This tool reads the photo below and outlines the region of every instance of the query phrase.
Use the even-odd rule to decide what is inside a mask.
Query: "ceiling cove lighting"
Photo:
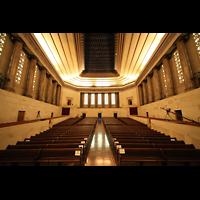
[[[61,37],[61,40],[57,40],[59,37],[55,34],[50,34],[52,38],[46,32],[45,34],[41,33],[33,33],[35,38],[41,47],[51,63],[64,82],[71,84],[74,86],[87,87],[93,86],[96,87],[121,86],[131,84],[136,81],[139,76],[142,72],[160,44],[161,40],[168,34],[166,33],[152,33],[152,35],[148,41],[145,48],[147,52],[142,53],[141,59],[139,58],[140,54],[137,55],[137,57],[131,57],[133,53],[129,54],[121,54],[124,55],[124,59],[129,59],[129,62],[134,60],[135,64],[130,70],[126,69],[127,73],[123,75],[123,73],[117,77],[109,77],[105,78],[95,77],[82,77],[77,74],[74,69],[74,65],[67,66],[65,62],[61,62],[60,60],[65,60],[65,57],[62,58],[64,54],[60,54],[54,49],[60,49],[54,48],[53,44],[58,47],[57,42],[61,41],[61,45],[65,37]],[[141,37],[137,39],[142,41],[140,45],[133,45],[133,49],[131,49],[131,52],[142,51],[145,41],[145,33],[141,33]],[[69,57],[72,64],[74,63],[70,59],[74,58],[76,62],[76,51],[72,51],[72,57]],[[73,42],[69,42],[69,46],[71,50],[73,50],[75,47]],[[66,33],[66,36],[69,37],[70,36]],[[73,33],[70,37],[73,38]],[[132,33],[134,38],[136,36]],[[62,59],[57,56],[60,55]],[[125,35],[128,37],[130,34]],[[59,36],[63,36],[60,33]],[[137,59],[140,61],[137,63]],[[137,47],[138,49],[133,50]],[[130,43],[130,48],[132,44]],[[127,47],[129,46],[128,42]]]
[[[55,60],[53,55],[50,50],[46,42],[41,34],[42,33],[34,33],[35,36],[44,50],[48,57],[51,61],[54,66],[57,64],[56,60]]]
[[[140,70],[142,70],[146,64],[147,63],[154,52],[156,48],[160,42],[163,37],[165,33],[158,33],[155,40],[154,41],[147,53],[144,59],[140,68]]]

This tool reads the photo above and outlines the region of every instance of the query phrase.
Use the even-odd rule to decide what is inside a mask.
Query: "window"
[[[165,76],[164,66],[162,64],[162,72],[163,74],[164,86],[167,91],[166,77]]]
[[[104,100],[105,103],[103,104],[108,105],[108,93],[107,93],[105,94],[104,95],[105,100],[104,98],[105,102]]]
[[[128,105],[132,105],[132,99],[128,99]]]
[[[174,57],[177,70],[179,82],[182,83],[184,82],[183,73],[180,61],[178,50],[177,49],[174,53]]]
[[[85,93],[84,96],[84,105],[88,105],[88,93]]]
[[[193,36],[195,43],[199,56],[200,56],[200,33],[193,33]]]
[[[37,70],[37,66],[36,64],[35,72],[34,72],[33,85],[33,89],[34,91],[36,80]]]
[[[4,45],[6,37],[6,33],[0,33],[0,56],[1,56]]]
[[[114,105],[115,105],[115,93],[111,93],[111,104]]]
[[[101,99],[101,94],[98,94],[98,105],[101,105],[102,97]]]
[[[21,80],[22,73],[24,64],[25,57],[25,53],[22,51],[21,53],[19,62],[16,74],[15,82],[18,84],[20,84]]]
[[[71,100],[68,99],[68,104],[66,105],[71,105]]]
[[[91,94],[91,105],[95,105],[95,94]]]

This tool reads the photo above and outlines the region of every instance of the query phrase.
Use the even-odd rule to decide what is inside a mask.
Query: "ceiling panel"
[[[40,34],[34,34],[34,39],[43,49],[47,57],[62,79],[67,83],[72,84],[75,86],[120,86],[127,84],[136,80],[144,69],[150,58],[152,57],[162,38],[168,34],[146,33],[104,33],[89,34],[77,33],[42,33]],[[90,69],[90,72],[100,71],[103,72],[107,72],[116,69],[120,75],[115,77],[98,76],[98,73],[90,77],[82,77],[80,75],[84,69]],[[86,34],[87,36],[84,44],[84,38]]]

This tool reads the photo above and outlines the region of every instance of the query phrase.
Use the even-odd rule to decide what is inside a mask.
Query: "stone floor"
[[[96,127],[91,145],[86,162],[85,166],[116,166],[116,164],[111,150],[109,144],[106,133],[104,127],[103,123],[100,120],[96,126]]]

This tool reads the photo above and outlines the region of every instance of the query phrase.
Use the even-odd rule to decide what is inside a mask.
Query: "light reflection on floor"
[[[85,166],[116,166],[112,152],[110,148],[109,144],[104,127],[102,123],[100,124],[98,123],[96,127],[95,131],[91,145],[88,156],[86,162]]]

